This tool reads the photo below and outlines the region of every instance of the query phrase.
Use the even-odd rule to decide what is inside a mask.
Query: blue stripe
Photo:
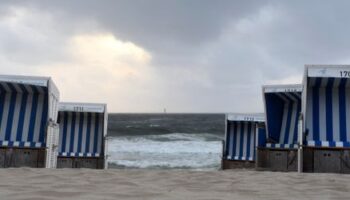
[[[0,126],[1,124],[3,115],[2,115],[4,111],[5,98],[6,96],[5,90],[1,84],[0,85],[0,93],[1,91],[0,96]]]
[[[84,117],[84,113],[80,113],[79,129],[78,140],[78,148],[77,148],[80,153],[82,151],[82,147],[81,149],[82,145],[81,146],[82,142],[82,138],[83,128]]]
[[[230,153],[230,149],[229,149],[231,146],[231,131],[230,133],[231,122],[227,120],[226,132],[225,145],[225,158],[227,158],[228,157]]]
[[[88,113],[87,129],[86,138],[86,144],[85,144],[86,146],[85,151],[88,152],[90,151],[89,146],[90,148],[90,140],[91,124],[92,124],[91,121],[91,113]]]
[[[265,96],[266,110],[266,118],[268,129],[268,135],[267,137],[276,141],[279,141],[281,132],[283,115],[284,109],[284,104],[285,104],[282,98],[275,93],[267,93],[263,96]]]
[[[333,118],[332,105],[333,107],[332,98],[332,92],[334,80],[334,78],[329,78],[328,81],[326,89],[326,132],[327,130],[326,135],[327,141],[333,141]]]
[[[31,87],[33,91],[33,98],[31,112],[30,118],[29,131],[27,141],[28,141],[32,142],[33,140],[36,117],[38,102],[38,92],[36,87],[32,86]]]
[[[96,153],[100,153],[102,156],[104,153],[104,149],[102,148],[104,144],[104,127],[105,129],[104,125],[105,121],[103,120],[105,120],[104,115],[105,117],[104,112],[103,114],[99,114],[101,115],[100,118],[101,131],[99,135],[99,136],[101,140],[100,140],[101,142],[99,147],[97,148],[99,148],[99,152]]]
[[[342,78],[339,87],[339,119],[340,137],[340,141],[344,141],[343,142],[347,141],[347,136],[346,132],[347,128],[346,121],[346,102],[345,87],[347,79],[346,78]]]
[[[22,139],[23,131],[24,121],[26,105],[27,105],[28,93],[27,93],[25,88],[22,84],[18,86],[21,88],[21,89],[23,93],[21,103],[20,111],[19,115],[19,119],[16,138],[17,141],[21,141]]]
[[[66,150],[66,141],[67,143],[66,139],[67,135],[68,119],[68,114],[69,113],[65,112],[63,114],[63,130],[61,148],[61,152],[65,152]],[[61,118],[60,121],[61,123]]]
[[[39,142],[44,142],[45,140],[46,124],[48,120],[48,95],[44,95],[44,100],[43,111],[41,121],[40,127]]]
[[[319,141],[319,134],[320,136],[319,129],[319,88],[321,84],[321,78],[316,78],[316,83],[314,87],[312,89],[312,97],[313,101],[312,104],[313,108],[312,111],[313,111],[312,115],[313,123],[312,121],[313,127],[313,137],[315,141]]]
[[[266,143],[266,129],[262,128],[259,128],[257,133],[255,134],[258,134],[257,141],[258,147],[264,147]]]
[[[233,136],[231,137],[233,137],[232,154],[233,158],[232,158],[233,160],[235,156],[240,156],[238,155],[239,153],[240,152],[236,152],[237,144],[238,146],[238,140],[237,142],[239,132],[238,127],[238,123],[239,123],[241,122],[236,122],[234,123],[235,127],[235,128],[233,132]]]
[[[10,140],[11,138],[12,127],[13,121],[14,113],[16,102],[16,97],[17,95],[16,90],[12,84],[8,84],[12,92],[11,94],[10,103],[9,111],[8,116],[5,135],[5,140]]]
[[[302,101],[298,100],[297,105],[297,115],[295,117],[295,123],[294,125],[295,127],[293,135],[293,144],[296,143],[297,143],[298,135],[298,126],[299,116],[301,109],[301,102]]]
[[[336,147],[336,142],[334,141],[329,141],[329,147]]]
[[[285,135],[283,143],[285,144],[288,144],[289,142],[288,143],[289,138],[289,134],[293,134],[288,132],[290,131],[291,120],[292,113],[293,107],[293,103],[291,102],[289,102],[288,109],[287,118],[286,125],[285,129],[286,127],[285,131],[284,129]]]
[[[230,142],[230,132],[231,122],[227,120],[226,122],[227,124],[226,131],[226,135],[225,142],[226,140],[225,149],[225,155],[226,159],[229,154]]]
[[[243,145],[244,133],[245,125],[242,121],[241,126],[240,135],[240,139],[239,143],[240,142],[239,157],[238,159],[241,159],[243,154],[243,147],[244,149]]]
[[[97,151],[98,138],[99,132],[99,123],[100,117],[98,116],[100,116],[97,112],[95,115],[95,129],[94,140],[94,144],[93,153],[96,153]]]
[[[247,147],[246,153],[247,157],[246,155],[246,160],[249,160],[250,154],[250,144],[251,146],[250,141],[251,135],[251,131],[253,124],[254,123],[249,122],[248,125],[247,140],[247,145],[246,149]]]
[[[236,154],[236,148],[237,134],[237,130],[238,126],[236,122],[233,123],[233,129],[232,134],[231,138],[232,136],[232,148],[231,146],[232,150],[232,158],[230,159],[234,159],[234,158]]]
[[[75,129],[76,113],[74,112],[72,112],[72,118],[70,136],[70,152],[73,152],[74,150],[74,141]]]

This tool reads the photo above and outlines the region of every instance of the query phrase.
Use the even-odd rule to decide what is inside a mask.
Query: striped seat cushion
[[[100,153],[85,153],[69,152],[61,152],[60,151],[59,156],[68,157],[100,157]]]
[[[296,144],[287,144],[271,143],[266,143],[265,147],[270,148],[286,149],[294,149],[298,148],[298,145]]]
[[[46,146],[46,144],[45,143],[37,142],[26,142],[10,141],[0,141],[0,146],[5,147],[21,147],[38,148],[42,148]]]
[[[234,160],[249,161],[254,161],[255,160],[254,157],[250,157],[238,156],[230,157],[232,156],[227,156],[227,159],[230,160]]]
[[[332,142],[328,141],[306,141],[305,144],[306,146],[315,147],[350,147],[350,142],[340,142],[330,141]]]

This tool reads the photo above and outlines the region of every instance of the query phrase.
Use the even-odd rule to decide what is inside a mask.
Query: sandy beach
[[[99,170],[77,169],[56,169],[58,170],[21,168],[19,169],[0,169],[0,175],[1,179],[0,184],[0,199],[31,199],[35,200],[44,199],[85,199],[163,199],[163,200],[174,199],[266,199],[349,199],[350,195],[350,176],[338,174],[308,174],[286,173],[262,172],[242,170],[214,171],[200,171],[152,170]]]

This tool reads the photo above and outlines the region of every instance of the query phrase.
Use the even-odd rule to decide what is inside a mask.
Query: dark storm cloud
[[[186,1],[143,0],[139,1],[105,1],[77,0],[75,1],[9,1],[0,4],[0,21],[10,7],[24,7],[35,13],[45,13],[51,17],[45,24],[54,23],[49,32],[44,32],[42,40],[28,39],[25,35],[31,35],[39,27],[34,27],[29,24],[23,35],[16,35],[6,26],[0,26],[0,38],[5,48],[0,48],[0,52],[7,57],[15,56],[17,60],[22,57],[24,62],[42,61],[38,54],[45,55],[48,61],[65,59],[64,41],[72,35],[87,32],[109,32],[119,39],[132,42],[152,53],[152,66],[156,71],[156,80],[160,88],[152,92],[157,104],[166,106],[175,111],[262,111],[261,100],[261,84],[286,80],[300,79],[304,64],[321,63],[322,64],[350,62],[349,38],[350,31],[349,12],[350,1],[209,1],[204,0]],[[45,51],[49,46],[55,46],[54,50]],[[49,34],[52,40],[44,39]]]
[[[248,14],[256,9],[261,5],[260,1],[246,1],[242,2],[229,0],[219,1],[214,2],[209,0],[177,1],[151,0],[129,1],[125,0],[121,1],[105,1],[79,0],[77,1],[60,1],[48,2],[38,1],[36,5],[44,9],[49,9],[54,12],[58,9],[64,12],[64,15],[69,18],[92,18],[97,20],[107,28],[123,39],[131,40],[146,46],[159,46],[160,49],[163,44],[176,44],[179,42],[186,45],[198,45],[214,38],[220,33],[223,27],[230,21]]]

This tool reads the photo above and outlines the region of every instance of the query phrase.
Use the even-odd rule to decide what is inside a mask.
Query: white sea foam
[[[216,169],[220,167],[222,146],[221,141],[206,140],[215,136],[208,134],[191,134],[173,133],[175,134],[138,136],[123,136],[111,138],[108,142],[109,163],[116,167],[139,168],[181,168],[204,169]]]

